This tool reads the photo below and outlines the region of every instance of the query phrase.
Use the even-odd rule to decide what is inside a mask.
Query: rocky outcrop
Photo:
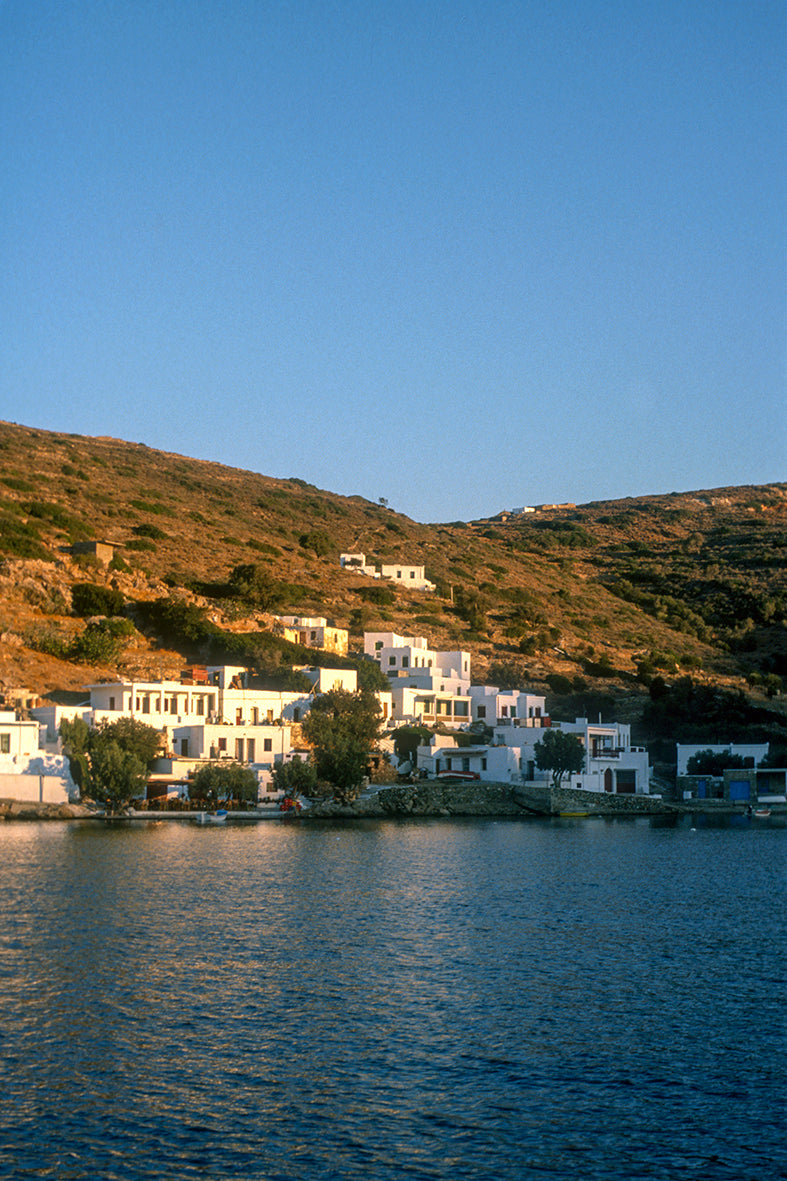
[[[9,800],[0,800],[0,822],[18,820],[30,820],[35,821],[48,820],[70,820],[95,818],[97,812],[81,804],[61,803],[46,803],[29,801]]]

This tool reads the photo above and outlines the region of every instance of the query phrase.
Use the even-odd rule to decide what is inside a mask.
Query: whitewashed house
[[[367,563],[365,553],[340,553],[340,565],[351,572],[360,573],[368,577],[388,580],[415,590],[432,592],[436,589],[435,584],[425,577],[425,567],[421,565],[410,565],[398,563],[382,565],[379,570],[374,566]]]
[[[650,794],[650,771],[648,754],[645,748],[631,745],[630,726],[624,723],[591,723],[585,718],[579,718],[572,722],[552,722],[552,728],[576,735],[585,750],[585,771],[566,776],[563,786],[594,792],[621,794]],[[530,782],[548,781],[552,773],[536,769],[534,746],[543,737],[533,730],[518,730],[516,741],[520,744],[524,778]],[[496,732],[496,736],[506,734],[505,728]]]
[[[549,725],[544,697],[519,690],[501,690],[494,686],[471,686],[469,692],[472,702],[472,721],[483,723],[491,727],[508,725],[512,726],[538,728]]]
[[[687,765],[690,759],[700,752],[709,750],[718,755],[729,754],[739,756],[747,764],[752,767],[758,766],[767,755],[769,750],[769,743],[751,744],[714,744],[707,743],[703,744],[677,744],[677,776],[684,776],[688,774]]]
[[[291,615],[274,617],[278,620],[284,638],[303,646],[321,649],[342,656],[347,656],[349,642],[349,632],[345,629],[329,626],[326,618]]]
[[[437,679],[452,679],[466,693],[470,686],[471,676],[471,653],[462,650],[442,651],[431,649],[423,636],[404,636],[390,632],[364,632],[364,653],[377,661],[381,671],[390,677],[408,676],[425,688],[434,687]]]
[[[0,711],[0,799],[28,802],[67,803],[70,798],[75,799],[78,793],[70,774],[67,760],[64,756],[47,751],[44,746],[46,730],[38,720],[17,719],[15,711]]]
[[[477,744],[460,747],[450,735],[435,734],[428,745],[420,746],[417,751],[417,770],[431,778],[448,774],[468,775],[485,782],[506,783],[521,783],[521,753],[517,748],[503,744]]]
[[[391,694],[393,705],[393,717],[398,725],[417,725],[430,726],[443,725],[455,728],[466,728],[471,720],[471,699],[466,695],[431,689],[422,689],[396,681],[392,683]]]

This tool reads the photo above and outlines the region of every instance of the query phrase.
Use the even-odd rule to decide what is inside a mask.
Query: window
[[[464,701],[454,701],[454,717],[468,717],[468,702]]]
[[[470,762],[469,757],[462,757],[462,771],[466,773],[470,772]]]
[[[142,711],[145,715],[150,713],[150,699],[149,695],[145,695],[142,699]]]
[[[383,645],[382,641],[376,641],[375,644],[375,651],[378,652],[382,649]]]
[[[396,661],[396,657],[394,656],[389,656],[389,666],[391,666],[395,665]]]
[[[251,763],[255,761],[255,739],[247,739],[247,761]]]
[[[411,571],[410,573],[410,577],[411,579],[415,579],[415,571]]]
[[[0,754],[10,754],[10,739],[11,737],[9,733],[0,734]]]
[[[274,719],[274,713],[273,709],[268,709],[266,715],[268,723],[272,723]]]
[[[259,710],[257,707],[253,707],[251,712],[251,716],[252,724],[256,725],[259,724]]]
[[[502,706],[501,709],[501,716],[505,718],[509,717],[508,716],[508,707],[506,706]]]
[[[218,748],[220,752],[227,752],[227,737],[219,737],[218,742]]]
[[[115,697],[110,695],[109,700],[109,710],[114,711],[116,707],[115,704]]]
[[[272,752],[272,738],[265,738],[263,742],[263,748],[265,752]]]
[[[402,668],[407,668],[409,665],[409,657],[403,655],[402,660]]]
[[[486,719],[486,705],[479,705],[477,711],[477,715],[479,719]]]
[[[487,760],[484,756],[481,760],[481,767],[482,771],[486,771],[487,769]]]
[[[203,716],[205,711],[205,700],[203,696],[198,696],[196,699],[196,712],[198,716]]]
[[[243,761],[244,742],[242,738],[240,738],[235,740],[235,758],[239,761]]]

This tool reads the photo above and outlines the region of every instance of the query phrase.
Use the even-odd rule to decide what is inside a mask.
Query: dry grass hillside
[[[321,615],[351,631],[351,642],[359,652],[363,628],[426,635],[435,648],[467,648],[473,653],[475,679],[541,687],[568,709],[603,698],[621,714],[637,715],[653,676],[691,678],[736,689],[778,708],[787,664],[786,485],[731,488],[605,502],[473,523],[419,524],[378,503],[331,494],[297,479],[274,479],[113,439],[60,434],[0,423],[0,687],[55,698],[93,681],[121,674],[154,677],[176,674],[189,660],[226,657],[274,672],[310,656],[271,639],[271,612]],[[364,551],[369,562],[423,565],[439,592],[422,594],[340,569],[341,551]],[[101,540],[115,547],[111,566],[69,551],[76,543]],[[77,602],[73,591],[80,583],[114,592],[111,611],[88,595]],[[113,629],[90,619],[92,613],[116,617]]]

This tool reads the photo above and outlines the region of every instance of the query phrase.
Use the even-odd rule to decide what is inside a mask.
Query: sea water
[[[766,820],[708,827],[699,820],[595,820],[282,822],[208,829],[187,825],[7,824],[0,827],[0,1112],[0,1177],[74,1179],[320,1179],[545,1178],[769,1181],[787,1175],[785,1144],[785,830]]]

